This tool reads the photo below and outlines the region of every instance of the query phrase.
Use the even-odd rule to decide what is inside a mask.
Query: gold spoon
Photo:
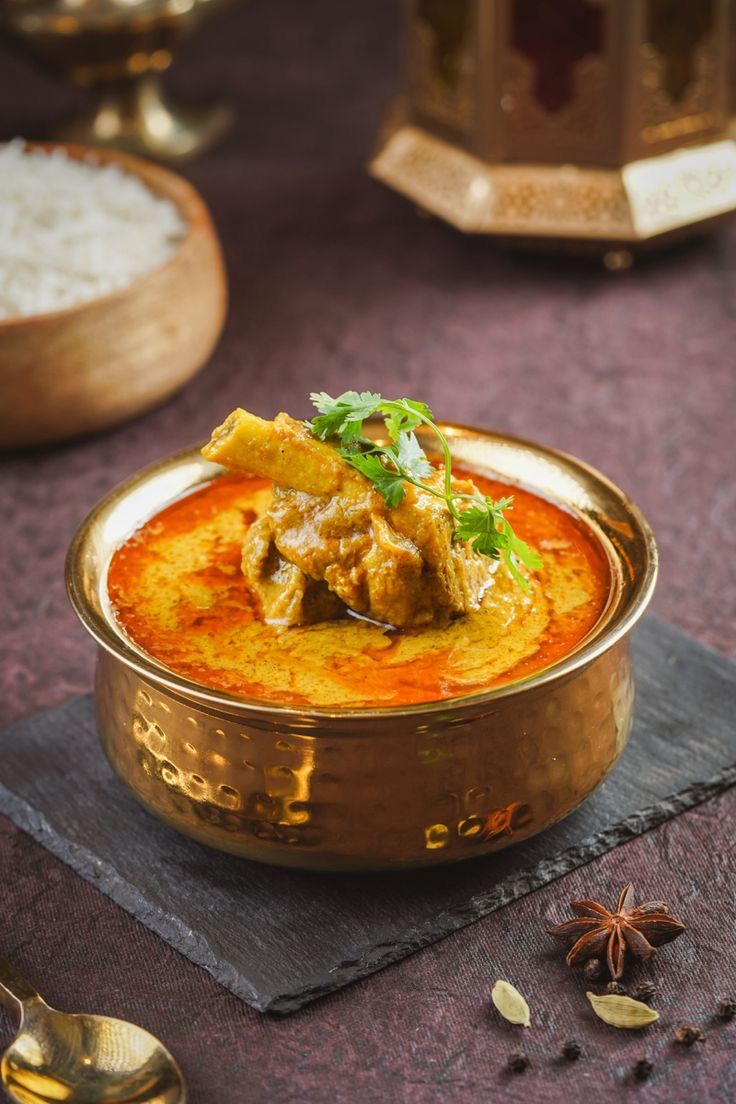
[[[153,1035],[136,1025],[110,1017],[62,1013],[48,1006],[32,986],[6,961],[0,957],[0,1001],[20,1017],[20,1031],[0,1062],[0,1079],[12,1099],[23,1104],[118,1104],[186,1104],[186,1090],[181,1072],[172,1055]]]

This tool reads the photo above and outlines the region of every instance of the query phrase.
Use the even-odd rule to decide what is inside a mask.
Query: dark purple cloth
[[[65,602],[62,573],[65,548],[80,519],[102,493],[141,465],[201,438],[236,404],[270,416],[279,408],[305,414],[308,391],[366,387],[427,399],[440,417],[505,429],[574,452],[618,481],[646,511],[661,543],[662,572],[655,605],[658,612],[730,655],[736,652],[734,451],[736,299],[734,229],[668,251],[615,278],[589,263],[509,255],[489,241],[464,237],[439,222],[418,220],[410,204],[368,179],[364,170],[383,105],[397,82],[397,18],[389,0],[360,5],[284,0],[244,7],[206,31],[175,68],[172,82],[189,97],[226,89],[239,105],[239,122],[228,140],[185,172],[208,200],[225,244],[232,304],[224,336],[205,373],[168,405],[105,437],[0,462],[3,568],[0,578],[0,715],[4,724],[91,686],[93,649]],[[733,913],[734,856],[731,828],[736,800],[730,792],[397,966],[282,1023],[256,1015],[4,821],[0,835],[1,947],[60,1005],[127,1015],[162,1035],[181,1059],[197,1104],[280,1101],[462,1101],[473,1099],[552,1102],[584,1095],[618,1101],[629,1064],[646,1052],[657,1060],[647,1099],[692,1104],[736,1099],[735,1027],[708,1026],[708,1042],[684,1053],[668,1041],[680,1018],[705,1023],[722,991],[736,989]],[[544,932],[547,918],[564,915],[563,902],[585,891],[609,897],[630,877],[649,893],[670,899],[692,931],[659,956],[662,1022],[644,1037],[593,1023],[577,976],[567,971]],[[0,57],[0,135],[44,135],[44,118],[74,98],[5,52]],[[525,989],[536,1025],[526,1035],[503,1025],[488,1007],[489,985],[505,975]],[[585,1041],[590,1056],[569,1069],[554,1058],[558,1043],[571,1034]],[[500,1071],[508,1053],[526,1046],[534,1067],[516,1079]]]

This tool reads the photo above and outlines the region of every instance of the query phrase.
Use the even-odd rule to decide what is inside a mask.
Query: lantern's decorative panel
[[[404,92],[387,119],[372,167],[373,174],[462,229],[493,233],[634,242],[718,217],[736,208],[736,149],[729,131],[734,78],[728,60],[734,56],[735,0],[406,0],[407,72]]]
[[[478,106],[477,5],[470,0],[417,0],[411,14],[411,32],[409,36],[409,86],[411,100],[416,114],[450,133],[471,137],[478,124],[477,111]]]
[[[727,124],[728,18],[730,4],[712,0],[648,0],[645,9],[644,29],[638,53],[633,111],[634,153],[643,156],[722,132]]]
[[[510,159],[552,161],[572,159],[585,163],[606,163],[614,160],[618,122],[615,98],[616,62],[612,29],[614,0],[555,0],[554,4],[541,0],[510,0],[508,8],[508,48],[503,59],[503,92],[501,104],[504,113],[508,155]]]

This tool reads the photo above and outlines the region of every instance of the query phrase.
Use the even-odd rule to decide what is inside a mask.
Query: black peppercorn
[[[601,960],[597,958],[591,958],[586,961],[583,968],[583,976],[586,982],[595,982],[603,975],[603,964]]]
[[[568,1040],[562,1045],[561,1050],[563,1057],[569,1061],[576,1061],[582,1054],[582,1046],[577,1040]]]
[[[627,989],[614,979],[607,984],[606,989],[608,994],[623,996],[627,995]]]
[[[675,1040],[679,1043],[686,1046],[691,1046],[695,1043],[704,1039],[702,1032],[699,1028],[693,1025],[685,1023],[678,1028],[675,1033]]]
[[[515,1073],[523,1073],[529,1066],[529,1060],[525,1054],[521,1052],[516,1052],[511,1054],[508,1061],[508,1066],[511,1071]]]
[[[648,1080],[652,1073],[654,1067],[652,1061],[647,1058],[641,1058],[634,1064],[633,1071],[635,1079],[639,1081],[644,1081]]]
[[[717,1014],[722,1021],[732,1021],[736,1015],[736,999],[732,998],[724,998],[718,1003]]]
[[[656,986],[652,980],[644,980],[637,984],[632,991],[632,996],[636,999],[648,1003],[656,996]]]

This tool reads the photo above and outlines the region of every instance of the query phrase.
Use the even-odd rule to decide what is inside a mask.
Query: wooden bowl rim
[[[208,208],[198,191],[181,175],[152,161],[113,149],[56,141],[23,141],[26,149],[64,150],[74,160],[94,159],[103,164],[114,163],[141,180],[155,195],[167,199],[175,205],[186,220],[187,225],[185,233],[169,258],[158,265],[141,273],[124,286],[95,297],[55,310],[26,315],[13,315],[0,321],[0,336],[7,331],[58,320],[73,316],[128,295],[146,280],[163,272],[178,261],[182,250],[191,242],[197,229],[206,226],[213,237],[216,235]],[[10,144],[3,141],[0,146]]]

